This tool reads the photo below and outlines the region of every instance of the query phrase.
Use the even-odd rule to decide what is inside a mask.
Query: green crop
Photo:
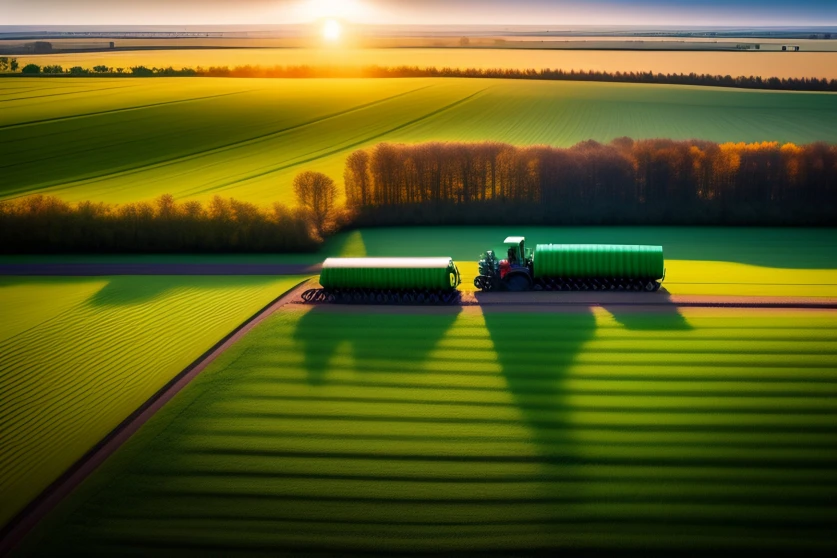
[[[286,307],[239,342],[158,414],[33,533],[27,551],[119,554],[130,547],[183,553],[222,548],[231,555],[250,549],[272,554],[295,550],[392,551],[532,550],[553,546],[600,551],[660,549],[673,553],[689,550],[726,549],[799,552],[833,547],[834,499],[837,495],[837,323],[833,315],[807,311],[694,309],[645,312],[630,308],[542,310],[440,309],[424,312]]]
[[[0,81],[0,141],[4,156],[0,198],[37,193],[53,193],[71,201],[92,200],[123,202],[149,199],[168,192],[179,198],[205,199],[217,194],[253,201],[294,203],[291,185],[294,175],[304,170],[322,171],[341,183],[345,158],[352,150],[381,142],[460,141],[492,140],[520,144],[567,146],[589,139],[605,142],[621,136],[727,141],[837,142],[837,95],[754,91],[658,85],[524,81],[479,79],[178,79],[20,79]]]
[[[120,277],[90,278],[0,278],[0,419],[0,437],[3,449],[0,464],[0,525],[11,517],[174,376],[259,309],[302,279],[289,277]]]

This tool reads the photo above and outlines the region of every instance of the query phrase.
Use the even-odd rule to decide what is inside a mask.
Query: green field
[[[292,204],[291,181],[302,169],[326,172],[342,183],[343,160],[351,150],[383,141],[492,140],[521,144],[568,146],[587,139],[608,141],[619,136],[693,138],[720,141],[837,142],[837,94],[788,93],[655,85],[451,79],[347,79],[343,80],[217,79],[104,79],[0,79],[0,172],[0,199],[44,192],[72,201],[91,199],[112,202],[139,201],[170,192],[179,198],[205,199],[217,194],[263,203],[280,200]]]
[[[462,290],[473,289],[473,278],[477,273],[476,260],[485,249],[500,250],[502,241],[506,236],[523,234],[529,247],[539,243],[603,243],[663,245],[666,261],[665,288],[672,294],[693,295],[788,296],[837,297],[837,229],[688,227],[572,227],[486,226],[482,227],[413,227],[362,229],[336,235],[327,242],[319,253],[309,254],[175,255],[132,255],[0,256],[0,264],[56,263],[128,263],[161,264],[172,263],[279,264],[314,265],[331,256],[449,256],[455,259],[463,275]]]
[[[0,460],[0,525],[2,525],[174,376],[266,304],[303,279],[291,277],[123,277],[67,278],[0,277],[0,438],[3,450]]]
[[[622,307],[553,311],[464,308],[405,313],[401,310],[286,307],[254,330],[198,377],[33,532],[24,550],[37,553],[120,554],[126,551],[199,555],[308,551],[533,551],[548,547],[600,551],[688,551],[834,552],[837,486],[837,323],[833,312],[694,309],[644,312]]]
[[[602,243],[663,245],[666,262],[665,289],[672,294],[685,295],[796,296],[837,297],[837,231],[830,229],[731,228],[715,227],[544,227],[509,226],[505,227],[411,227],[357,230],[337,236],[324,247],[324,255],[361,256],[452,256],[460,268],[463,280],[462,290],[473,290],[473,279],[478,273],[475,259],[488,248],[502,253],[502,241],[506,236],[524,235],[530,248],[539,243]]]

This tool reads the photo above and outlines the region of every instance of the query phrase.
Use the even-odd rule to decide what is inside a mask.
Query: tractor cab
[[[520,291],[531,290],[533,283],[532,276],[532,258],[530,250],[525,248],[525,237],[519,236],[509,236],[504,241],[504,251],[501,255],[505,255],[507,259],[498,259],[494,252],[490,250],[483,254],[479,263],[479,273],[474,282],[475,286],[483,291],[500,290]]]
[[[525,249],[525,237],[509,236],[504,241],[504,245],[506,249],[507,259],[510,269],[522,267],[528,267],[531,262],[531,255],[529,250]]]

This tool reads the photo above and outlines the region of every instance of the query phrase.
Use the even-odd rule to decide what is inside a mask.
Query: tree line
[[[606,145],[590,140],[565,149],[546,146],[520,147],[496,142],[466,143],[379,144],[372,148],[355,151],[347,158],[344,174],[346,200],[357,226],[416,224],[540,224],[565,225],[599,224],[674,225],[765,225],[834,226],[837,213],[837,146],[820,143],[799,146],[789,143],[718,143],[697,140],[679,141],[664,139],[638,140],[619,138]]]
[[[0,202],[0,253],[147,252],[312,252],[318,250],[325,238],[337,230],[362,226],[509,224],[583,225],[741,225],[834,226],[837,213],[837,145],[818,143],[799,146],[774,142],[718,144],[710,141],[618,138],[607,145],[587,140],[567,149],[544,146],[521,147],[497,142],[465,143],[381,144],[349,154],[344,170],[345,206],[339,205],[335,181],[322,173],[305,171],[294,178],[295,210],[278,203],[265,207],[217,195],[206,204],[196,201],[179,202],[167,193],[154,201],[117,205],[87,201],[71,204],[54,197],[39,195]]]
[[[0,202],[0,253],[15,253],[145,252],[149,253],[186,252],[312,252],[319,248],[321,241],[305,209],[291,210],[278,203],[263,209],[251,203],[216,196],[205,205],[197,201],[178,202],[170,195],[163,195],[151,203],[145,202],[116,205],[85,201],[72,205],[52,196],[36,195],[20,199]]]
[[[787,78],[752,76],[740,76],[682,73],[667,74],[650,72],[614,72],[550,69],[496,69],[400,66],[389,67],[379,66],[352,67],[334,66],[280,66],[264,67],[256,65],[185,68],[135,66],[127,68],[116,68],[99,65],[91,69],[75,66],[66,69],[59,65],[40,66],[31,62],[21,69],[23,75],[61,75],[117,77],[226,77],[249,78],[350,78],[362,77],[379,78],[428,77],[520,79],[526,80],[577,81],[668,84],[772,90],[819,91],[837,91],[837,79],[815,78]]]

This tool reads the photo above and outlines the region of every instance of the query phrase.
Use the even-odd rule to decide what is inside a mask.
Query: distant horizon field
[[[383,142],[464,141],[500,141],[522,145],[543,143],[564,148],[589,139],[606,142],[621,136],[743,142],[768,141],[803,143],[818,141],[837,142],[837,95],[661,85],[439,78],[349,79],[289,79],[177,78],[122,79],[21,78],[0,80],[0,147],[3,151],[0,199],[39,193],[56,195],[68,201],[90,200],[119,203],[149,200],[167,192],[179,199],[207,200],[217,194],[262,204],[279,201],[293,206],[292,179],[299,171],[312,170],[326,173],[337,181],[341,196],[344,159],[353,150]]]
[[[837,52],[693,51],[577,50],[523,48],[518,46],[514,48],[353,48],[349,47],[317,48],[269,48],[235,49],[207,48],[195,50],[185,49],[171,49],[31,55],[16,56],[22,65],[29,64],[91,67],[101,64],[114,67],[127,67],[140,65],[177,68],[202,66],[273,65],[348,66],[427,66],[489,69],[494,68],[586,70],[615,72],[694,73],[701,74],[790,78],[818,78],[837,79]],[[746,43],[760,42],[752,39],[741,40]]]

